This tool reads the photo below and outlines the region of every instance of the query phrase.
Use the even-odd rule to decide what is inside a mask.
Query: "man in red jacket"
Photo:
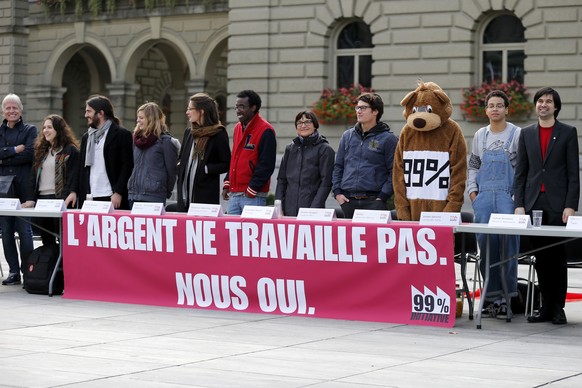
[[[234,128],[233,141],[233,147],[229,170],[225,178],[222,195],[224,200],[229,200],[227,214],[240,215],[245,205],[265,206],[270,184],[270,179],[275,167],[276,155],[276,135],[272,125],[260,116],[261,98],[257,93],[251,90],[243,90],[237,96],[235,109],[239,122]]]

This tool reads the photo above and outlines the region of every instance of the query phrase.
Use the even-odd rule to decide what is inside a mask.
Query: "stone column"
[[[205,80],[202,78],[195,78],[185,82],[186,93],[188,97],[196,93],[201,92],[205,92]]]
[[[49,114],[55,113],[61,115],[63,111],[63,97],[66,91],[66,88],[50,86],[49,85],[28,86],[25,91],[25,96],[21,96],[21,98],[26,97],[25,101],[23,101],[24,107],[24,117],[26,122],[34,123],[38,126],[41,124],[40,121]]]
[[[29,105],[25,100],[25,89],[27,82],[27,49],[29,33],[28,29],[24,25],[24,20],[28,15],[29,0],[0,1],[0,39],[3,48],[0,52],[0,94],[5,95],[9,93],[14,93],[23,99],[23,105]]]
[[[135,126],[137,104],[136,103],[136,95],[140,87],[138,84],[133,84],[121,82],[116,82],[111,84],[107,84],[106,88],[109,94],[105,96],[110,99],[114,109],[115,115],[121,120],[122,126],[132,131]]]
[[[173,136],[181,140],[185,129],[188,125],[186,114],[187,102],[190,95],[188,95],[186,89],[168,89],[166,92],[169,97],[171,102],[170,107],[170,117],[168,117],[168,123]]]

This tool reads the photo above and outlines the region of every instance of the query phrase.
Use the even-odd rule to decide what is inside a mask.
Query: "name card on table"
[[[164,203],[147,202],[134,202],[132,207],[131,214],[134,215],[160,215],[165,213]]]
[[[489,220],[488,226],[493,227],[503,227],[521,229],[526,229],[531,227],[531,220],[529,215],[504,214],[492,213]]]
[[[0,198],[0,210],[20,210],[21,208],[21,204],[19,199],[17,198]]]
[[[573,230],[582,230],[582,216],[569,216],[567,222],[566,229]]]
[[[108,201],[98,201],[86,200],[83,204],[81,211],[83,212],[87,212],[103,214],[108,214],[114,211],[113,204]]]
[[[262,206],[246,205],[243,209],[241,216],[245,218],[262,219],[271,219],[275,218],[276,213],[274,207]]]
[[[64,200],[60,199],[37,199],[35,207],[35,211],[40,211],[61,212],[66,210]]]
[[[223,216],[222,206],[218,204],[211,204],[191,203],[189,207],[188,214],[189,216],[212,217],[218,217]]]
[[[454,212],[421,212],[421,216],[419,222],[420,225],[437,226],[454,226],[461,225],[461,214]]]
[[[377,224],[386,224],[391,222],[391,212],[389,211],[372,210],[362,209],[355,209],[352,219],[352,222],[372,223]]]
[[[296,219],[304,221],[332,221],[335,217],[335,209],[311,208],[300,208],[297,215]]]

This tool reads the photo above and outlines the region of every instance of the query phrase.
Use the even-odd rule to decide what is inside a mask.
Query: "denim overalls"
[[[513,214],[515,209],[513,198],[514,171],[509,158],[510,152],[509,148],[517,128],[512,125],[510,134],[502,149],[494,150],[488,150],[486,146],[489,130],[485,134],[483,142],[483,154],[480,168],[477,174],[476,181],[479,189],[478,194],[473,203],[474,214],[476,223],[488,223],[491,213]],[[502,254],[502,242],[505,237],[505,258],[517,255],[519,248],[519,236],[512,236],[490,235],[490,265],[500,262]],[[486,300],[494,301],[504,296],[501,278],[501,265],[490,268],[490,275]],[[510,297],[517,295],[517,258],[505,263],[507,290]],[[478,233],[477,237],[479,245],[481,259],[486,256],[486,235]],[[485,260],[481,260],[481,272],[485,274]]]

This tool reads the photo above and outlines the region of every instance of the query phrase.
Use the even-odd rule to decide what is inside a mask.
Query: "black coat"
[[[325,203],[332,186],[332,175],[335,158],[335,152],[323,136],[316,134],[316,136],[306,138],[301,142],[299,138],[295,138],[292,143],[287,146],[279,170],[275,198],[281,200],[283,211],[286,216],[296,216],[300,208],[325,208]]]
[[[31,197],[30,177],[34,156],[34,145],[37,135],[37,128],[33,125],[25,124],[21,118],[19,122],[13,128],[9,128],[5,119],[0,127],[0,176],[15,176],[14,181],[15,194],[23,203]],[[25,150],[18,154],[13,148],[21,144],[25,145]]]
[[[192,197],[188,201],[184,201],[185,194],[183,188],[184,182],[187,178],[187,171],[193,143],[194,139],[189,128],[186,130],[182,141],[177,169],[177,210],[181,212],[187,211],[190,203],[196,203],[219,204],[221,191],[220,180],[220,175],[229,171],[231,153],[227,131],[224,129],[209,138],[205,151],[205,156],[204,160],[199,160],[195,174]]]
[[[122,197],[120,209],[124,209],[129,210],[128,191],[128,181],[133,169],[133,140],[132,133],[126,129],[121,127],[113,121],[108,131],[105,141],[104,148],[105,167],[108,178],[114,193],[119,193]],[[82,136],[80,151],[80,169],[77,192],[78,196],[78,205],[80,209],[87,195],[90,191],[89,179],[90,167],[85,167],[85,160],[87,147],[88,131]]]

